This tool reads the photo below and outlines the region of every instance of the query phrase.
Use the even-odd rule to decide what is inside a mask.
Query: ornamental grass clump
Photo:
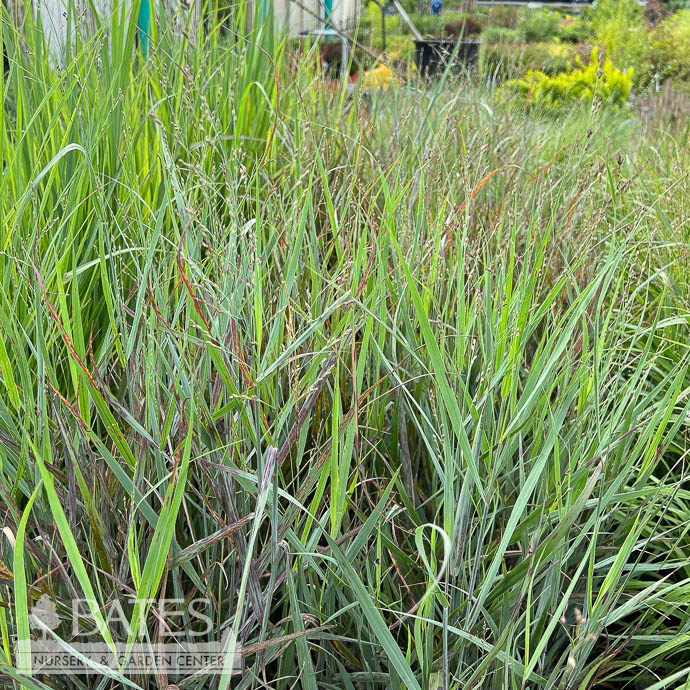
[[[512,90],[520,98],[526,100],[528,106],[535,107],[548,111],[560,111],[578,104],[592,105],[604,103],[617,108],[623,106],[627,101],[632,84],[633,74],[632,68],[623,71],[616,69],[608,58],[601,66],[599,59],[598,52],[595,48],[586,67],[578,58],[579,67],[567,72],[563,72],[550,76],[540,71],[529,71],[523,78],[508,82],[502,90],[506,93]]]
[[[476,80],[445,74],[422,90],[402,82],[366,93],[325,77],[316,45],[289,53],[271,18],[247,31],[243,6],[232,5],[225,19],[209,15],[194,42],[156,21],[147,60],[134,50],[135,28],[104,25],[88,43],[76,32],[74,51],[58,71],[43,52],[37,32],[25,29],[27,50],[9,50],[10,73],[0,83],[0,345],[0,688],[113,688],[395,690],[676,688],[688,678],[690,615],[690,373],[689,140],[606,105],[546,119],[504,104]],[[94,664],[75,675],[84,656],[76,644],[124,650],[135,643],[142,659],[160,660],[160,641],[198,660],[201,643],[240,663],[232,671],[204,666],[187,676],[162,663],[146,674]],[[21,658],[47,641],[59,647],[62,675],[49,675]]]

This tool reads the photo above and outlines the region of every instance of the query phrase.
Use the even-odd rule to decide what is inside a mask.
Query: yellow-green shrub
[[[604,51],[606,58],[611,60],[614,67],[623,70],[633,68],[636,86],[646,86],[653,79],[654,69],[651,59],[651,47],[648,33],[647,24],[642,7],[634,0],[599,0],[592,14],[592,27],[596,44]]]
[[[587,104],[604,102],[617,107],[623,105],[627,99],[632,85],[633,69],[622,71],[615,68],[608,58],[601,66],[596,48],[592,53],[589,64],[585,66],[578,60],[579,68],[551,76],[539,71],[530,71],[521,79],[508,82],[502,89],[503,93],[514,92],[525,98],[529,106],[534,106],[547,110],[554,110],[580,103]]]
[[[651,34],[650,40],[652,47],[653,60],[655,71],[655,76],[660,80],[670,79],[677,81],[690,81],[690,9],[680,11],[664,20]]]

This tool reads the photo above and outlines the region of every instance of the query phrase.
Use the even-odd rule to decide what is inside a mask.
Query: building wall
[[[61,62],[65,53],[67,29],[67,13],[70,0],[33,0],[32,6],[35,19],[40,18],[43,28],[47,47],[57,63]],[[73,0],[79,19],[77,23],[84,38],[94,34],[99,23],[109,23],[114,13],[119,11],[123,21],[129,21],[131,11],[139,12],[139,0],[92,0]],[[188,4],[175,0],[154,0],[157,11],[163,11],[170,17],[174,18],[173,25],[177,30],[181,30],[185,24],[191,24],[191,36],[198,26],[200,15],[200,0],[194,0]],[[23,7],[23,0],[4,0],[16,24],[20,26]],[[91,3],[95,10],[95,14],[91,9]]]
[[[325,3],[319,0],[274,0],[274,14],[276,21],[276,28],[280,30],[285,29],[290,37],[295,37],[304,32],[326,28],[324,20],[325,12]],[[331,16],[334,27],[344,30],[355,28],[359,16],[360,6],[360,0],[333,0]],[[318,15],[318,19],[313,15]]]
[[[346,30],[351,30],[355,28],[360,17],[361,5],[360,0],[334,0],[334,20],[338,28]]]
[[[59,62],[65,53],[67,30],[67,14],[70,0],[34,0],[33,5],[34,17],[41,20],[45,37],[46,44],[53,58]],[[78,24],[84,38],[94,34],[100,21],[107,21],[113,12],[117,9],[128,14],[133,4],[133,0],[121,0],[115,4],[110,0],[94,0],[93,5],[97,14],[93,13],[87,0],[75,0],[74,5],[80,20]]]
[[[325,3],[321,0],[273,0],[276,28],[287,32],[288,36],[295,37],[302,33],[325,28]],[[61,62],[65,52],[68,0],[33,0],[33,11],[36,18],[40,17],[44,30],[46,43],[54,59]],[[89,0],[73,0],[80,18],[79,25],[84,37],[94,34],[99,22],[108,21],[114,11],[126,12],[128,16],[133,9],[138,12],[139,0],[93,0],[96,16],[91,10]],[[188,3],[183,0],[153,0],[159,10],[163,8],[168,15],[176,17],[175,25],[179,30],[187,23],[191,24],[192,35],[199,25],[201,0],[194,0]],[[352,30],[356,25],[360,12],[361,0],[332,0],[331,15],[333,26],[343,30]],[[21,24],[21,16],[24,6],[23,0],[4,0],[17,24]]]

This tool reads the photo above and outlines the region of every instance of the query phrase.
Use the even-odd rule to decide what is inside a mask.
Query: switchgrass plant
[[[206,32],[194,45],[161,29],[146,62],[132,48],[131,33],[76,42],[67,65],[52,65],[27,32],[28,51],[14,51],[2,117],[2,230],[0,310],[0,489],[2,496],[0,671],[7,686],[81,688],[139,687],[496,688],[683,687],[690,669],[689,560],[687,293],[676,268],[687,252],[687,217],[673,187],[687,182],[687,143],[661,134],[663,145],[647,140],[632,115],[598,108],[570,112],[557,121],[507,109],[470,83],[444,81],[424,93],[403,87],[352,99],[323,80],[311,55],[289,61],[259,22],[247,38],[239,11],[235,33]],[[70,648],[72,600],[87,599],[80,622],[106,645],[158,642],[171,632],[189,636],[198,620],[163,617],[154,599],[209,600],[212,640],[222,640],[243,658],[239,674],[175,676],[163,665],[146,675],[94,668],[91,676],[31,674],[21,654],[38,634],[29,611],[46,595],[61,617],[52,634]]]

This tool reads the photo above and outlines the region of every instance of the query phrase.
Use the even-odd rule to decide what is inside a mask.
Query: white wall
[[[65,51],[67,21],[66,16],[69,0],[34,0],[33,7],[35,18],[40,16],[44,31],[46,43],[52,56],[58,63],[62,61]],[[178,0],[155,0],[155,10],[164,11],[170,16],[175,18],[174,25],[179,31],[188,20],[192,23],[192,32],[198,26],[201,0],[196,0],[183,4]],[[119,12],[128,20],[132,11],[139,12],[139,0],[92,0],[100,22],[109,23],[112,13]],[[85,38],[95,33],[97,22],[90,8],[89,0],[73,0],[80,19],[78,23]]]
[[[289,36],[293,37],[302,32],[320,28],[320,22],[290,0],[274,0],[274,14],[276,21],[276,27],[278,31],[286,30]],[[303,4],[310,9],[316,11],[314,0],[303,0]]]
[[[276,22],[276,28],[280,30],[285,28],[291,37],[295,37],[302,32],[325,28],[323,19],[325,12],[325,4],[319,0],[297,0],[305,7],[301,7],[292,0],[274,0],[274,10]],[[333,0],[332,9],[332,16],[333,24],[339,29],[344,30],[353,29],[356,25],[359,16],[360,6],[360,0]],[[318,15],[321,19],[314,18],[314,14]]]
[[[277,29],[286,29],[289,36],[295,37],[304,32],[324,28],[323,17],[326,8],[322,0],[298,0],[305,7],[301,7],[292,0],[274,0],[274,13]],[[68,0],[33,0],[34,15],[41,18],[48,47],[53,57],[58,63],[62,61],[65,50]],[[164,9],[169,16],[173,15],[178,18],[175,24],[180,29],[189,19],[193,33],[199,23],[201,0],[193,0],[188,4],[182,0],[155,0],[157,10]],[[342,30],[353,30],[358,20],[361,6],[361,0],[333,0],[332,9],[333,25]],[[100,21],[106,21],[116,9],[138,12],[139,4],[138,0],[92,0]],[[89,0],[73,0],[81,18],[80,25],[85,38],[96,30],[96,22],[89,6]],[[10,6],[17,5],[17,11],[22,0],[9,0]]]
[[[346,30],[355,28],[360,15],[361,5],[360,0],[333,0],[333,20],[335,25],[340,29]]]
[[[40,18],[44,31],[45,38],[48,49],[54,58],[57,59],[63,54],[65,49],[67,20],[64,15],[67,11],[63,0],[37,0],[34,4],[34,15]]]

